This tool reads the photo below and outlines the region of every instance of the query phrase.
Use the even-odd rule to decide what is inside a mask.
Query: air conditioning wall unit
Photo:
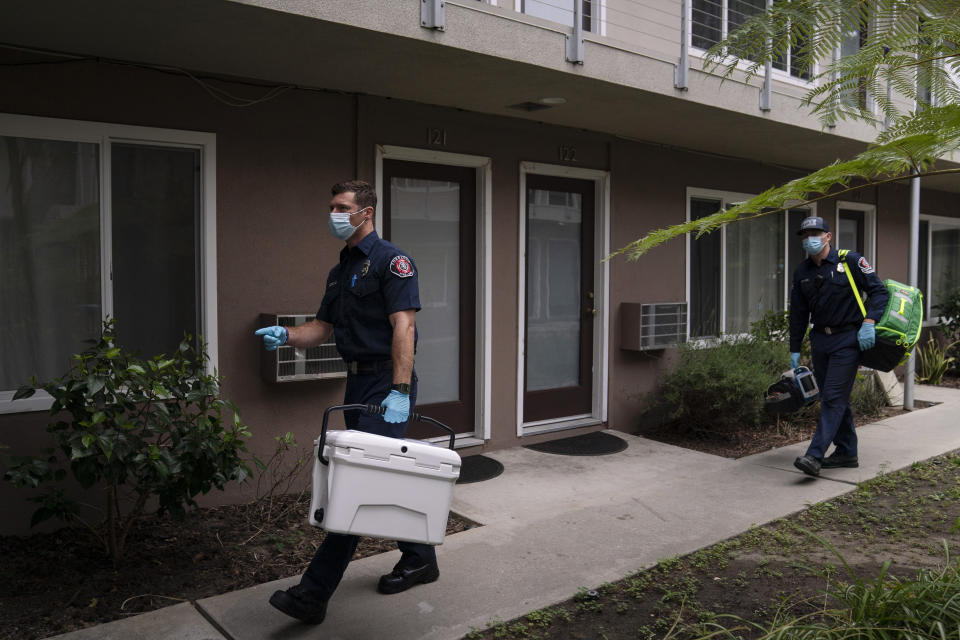
[[[267,351],[261,347],[261,375],[265,381],[273,383],[296,382],[300,381],[347,378],[346,365],[337,352],[333,336],[327,342],[312,348],[302,349],[284,345],[273,351]],[[315,314],[293,314],[261,313],[260,318],[260,326],[278,325],[287,327],[298,326],[315,318]]]
[[[674,346],[686,341],[687,325],[687,302],[667,302],[665,303],[621,303],[621,349],[639,351],[656,350]]]

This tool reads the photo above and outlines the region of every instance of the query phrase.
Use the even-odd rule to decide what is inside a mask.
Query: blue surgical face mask
[[[803,248],[808,255],[814,256],[820,253],[824,247],[824,243],[822,237],[812,237],[803,238],[802,243]]]
[[[340,240],[346,241],[355,233],[359,226],[354,226],[350,224],[350,216],[363,211],[367,208],[363,208],[355,212],[331,212],[329,215],[329,225],[331,233]]]

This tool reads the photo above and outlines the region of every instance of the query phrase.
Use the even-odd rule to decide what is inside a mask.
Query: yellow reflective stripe
[[[849,263],[846,263],[845,258],[849,251],[850,250],[841,250],[838,252],[839,256],[846,266],[844,270],[846,274],[863,316],[866,317],[866,311],[861,297],[853,279]]]

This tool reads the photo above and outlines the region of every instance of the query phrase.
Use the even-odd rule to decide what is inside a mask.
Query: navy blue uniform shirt
[[[876,274],[873,268],[861,254],[850,251],[842,262],[837,250],[833,246],[819,267],[808,257],[795,269],[790,299],[790,352],[799,352],[808,324],[812,321],[815,327],[837,327],[854,324],[859,326],[864,319],[845,272],[849,268],[864,301],[867,318],[879,321],[885,309],[889,295],[884,284]]]
[[[340,261],[329,273],[325,292],[316,319],[332,324],[338,352],[345,361],[381,361],[391,359],[393,329],[388,317],[393,313],[406,310],[420,310],[418,274],[413,261],[396,246],[380,238],[374,230],[366,236],[354,247],[345,247],[340,254]]]

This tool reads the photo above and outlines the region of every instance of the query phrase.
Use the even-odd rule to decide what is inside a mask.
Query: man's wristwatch
[[[407,383],[395,383],[397,384],[392,384],[391,389],[407,395],[411,394],[410,393],[410,385]]]

